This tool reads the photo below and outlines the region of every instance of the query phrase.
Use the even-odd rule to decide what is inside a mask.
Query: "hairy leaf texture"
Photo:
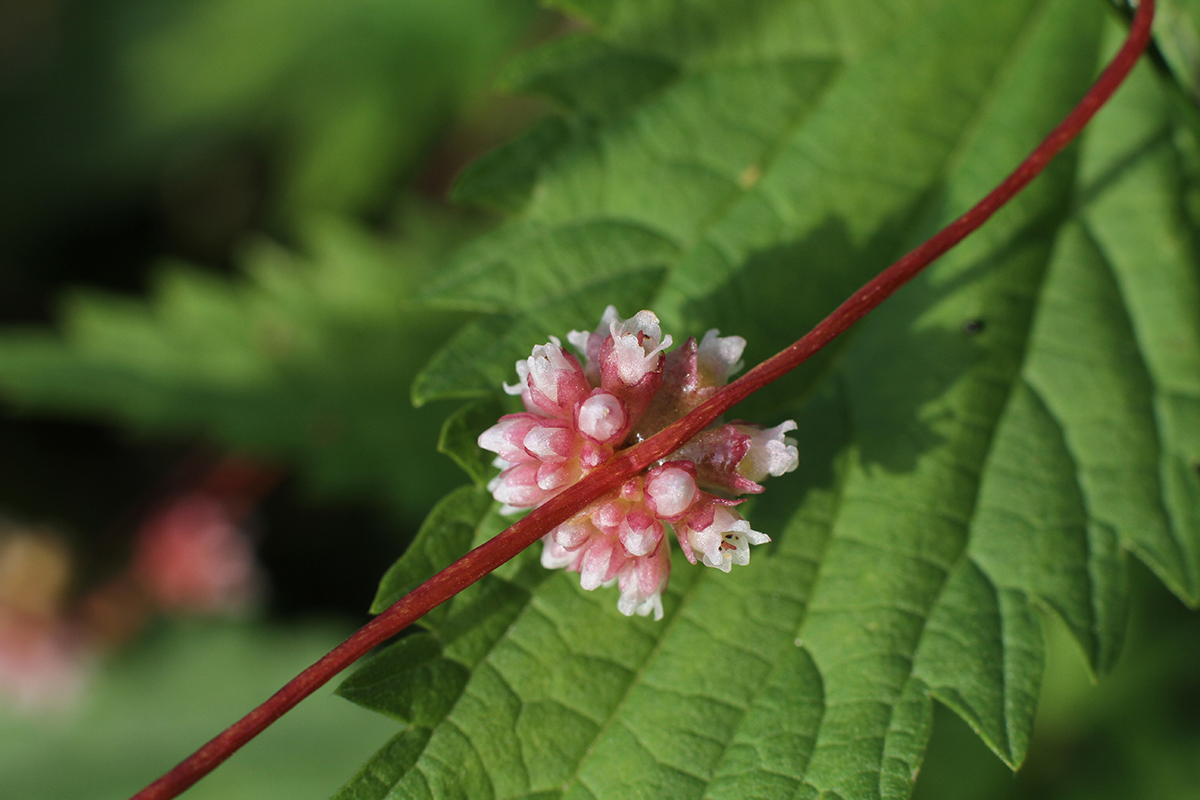
[[[768,554],[731,576],[676,565],[661,623],[618,616],[610,598],[580,591],[566,576],[540,574],[535,554],[453,601],[416,644],[403,640],[345,683],[341,693],[406,720],[408,726],[343,791],[338,798],[907,797],[924,754],[934,697],[957,711],[1006,764],[1020,765],[1028,746],[1043,664],[1042,620],[1061,617],[1098,675],[1119,655],[1126,611],[1126,554],[1140,558],[1183,600],[1200,602],[1200,285],[1189,196],[1195,191],[1196,144],[1172,111],[1162,80],[1143,65],[1077,144],[979,232],[895,296],[823,357],[744,403],[736,416],[795,415],[802,466],[773,485],[746,514],[775,540]],[[642,2],[579,0],[562,6],[588,20],[592,30],[528,55],[508,73],[514,86],[546,94],[564,110],[464,174],[457,195],[509,210],[510,219],[463,250],[427,290],[430,303],[490,313],[460,332],[416,381],[417,400],[497,394],[515,359],[549,335],[586,327],[608,302],[628,313],[648,304],[672,331],[744,335],[750,364],[794,340],[868,278],[966,208],[1000,180],[1080,98],[1121,31],[1106,5],[1089,0]],[[421,714],[396,712],[415,684],[444,694]],[[476,538],[504,524],[482,511]],[[394,673],[394,700],[379,686]]]

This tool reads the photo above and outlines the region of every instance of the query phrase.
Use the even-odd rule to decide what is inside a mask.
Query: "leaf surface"
[[[746,515],[775,540],[730,576],[675,561],[662,623],[619,616],[613,591],[582,592],[573,576],[553,573],[538,583],[481,660],[411,766],[390,771],[386,749],[369,766],[389,780],[348,786],[342,797],[514,798],[521,797],[903,798],[909,796],[930,732],[933,698],[955,709],[1006,764],[1019,765],[1027,750],[1042,672],[1044,615],[1061,616],[1096,674],[1107,672],[1119,655],[1126,618],[1126,552],[1144,560],[1180,598],[1198,602],[1200,308],[1193,222],[1182,200],[1194,184],[1195,145],[1171,111],[1161,80],[1143,66],[1083,138],[983,229],[882,306],[825,356],[748,400],[733,414],[769,425],[794,415],[802,467],[772,482]],[[462,252],[429,291],[436,303],[506,314],[492,336],[546,320],[561,323],[523,345],[595,325],[595,316],[554,317],[599,278],[614,280],[606,299],[628,315],[637,309],[619,276],[650,265],[666,270],[652,306],[676,338],[713,328],[747,337],[750,364],[789,344],[868,278],[961,212],[1003,178],[1078,100],[1121,33],[1102,4],[1080,0],[896,3],[579,1],[563,5],[589,19],[598,43],[557,45],[523,61],[524,86],[555,96],[564,109],[555,146],[532,158],[530,147],[497,151],[487,170],[510,168],[528,178],[512,219]],[[484,374],[510,380],[514,344],[501,361],[480,328],[460,335],[418,378],[427,398],[464,395]],[[623,50],[632,64],[665,59],[657,87],[631,86],[629,105],[604,102],[638,71],[613,65]],[[603,85],[592,85],[584,56],[607,59]],[[483,170],[463,177],[466,196]]]

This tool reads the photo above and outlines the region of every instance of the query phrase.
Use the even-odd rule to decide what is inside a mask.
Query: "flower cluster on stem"
[[[567,351],[556,336],[516,364],[519,382],[504,389],[522,398],[526,412],[505,415],[478,438],[480,446],[497,454],[495,463],[502,471],[488,486],[506,514],[539,506],[609,459],[617,450],[653,435],[707,399],[740,368],[745,339],[721,336],[715,330],[668,353],[673,338],[663,335],[656,315],[644,309],[626,321],[609,305],[595,331],[572,331],[566,338],[584,360]],[[706,430],[643,474],[628,480],[616,491],[590,504],[543,537],[542,565],[577,572],[586,590],[616,584],[620,592],[618,608],[623,614],[663,617],[661,597],[670,573],[670,531],[688,560],[724,571],[749,562],[749,546],[770,541],[737,513],[738,496],[762,492],[761,480],[794,470],[799,460],[795,442],[784,435],[796,425],[791,420],[769,429],[736,421]]]

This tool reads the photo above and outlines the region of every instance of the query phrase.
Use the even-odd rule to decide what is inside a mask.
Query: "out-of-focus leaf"
[[[239,148],[262,153],[273,180],[269,212],[291,226],[310,213],[377,211],[449,124],[487,86],[501,57],[522,37],[537,9],[532,1],[458,0],[430,3],[419,0],[182,0],[166,4],[148,0],[112,0],[102,3],[62,3],[30,10],[30,26],[10,24],[14,52],[29,47],[38,57],[29,69],[8,71],[7,56],[0,66],[0,92],[6,111],[0,118],[0,146],[22,158],[12,159],[0,190],[0,239],[23,237],[30,226],[40,230],[58,222],[53,215],[105,212],[132,190]],[[215,216],[238,213],[227,207],[215,210]],[[246,201],[238,196],[221,199],[227,204]]]
[[[97,415],[141,430],[205,433],[230,446],[294,462],[322,492],[374,497],[408,519],[419,518],[454,479],[455,469],[446,459],[426,457],[435,450],[442,411],[410,408],[409,385],[418,368],[461,318],[415,308],[412,287],[436,260],[446,238],[460,235],[454,227],[434,236],[439,220],[418,215],[410,222],[430,235],[399,245],[386,245],[347,225],[328,223],[312,227],[310,257],[303,260],[274,245],[260,245],[245,257],[245,276],[229,281],[177,266],[162,270],[150,302],[91,292],[75,294],[65,308],[61,337],[38,330],[9,331],[0,336],[0,394],[20,407]]]
[[[541,121],[516,140],[505,144],[468,165],[451,188],[450,198],[456,202],[476,205],[504,212],[517,212],[526,204],[536,183],[540,168],[569,138],[569,131],[560,117],[554,116]]]

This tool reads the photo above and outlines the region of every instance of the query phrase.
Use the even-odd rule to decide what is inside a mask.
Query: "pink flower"
[[[20,528],[3,524],[0,528],[0,709],[26,715],[68,712],[77,705],[92,671],[94,654],[82,627],[64,613],[64,601],[70,579],[71,566],[69,552],[54,536],[38,530]]]
[[[164,509],[147,520],[139,533],[134,560],[134,573],[157,604],[163,609],[208,613],[236,612],[251,604],[261,589],[262,579],[255,561],[251,544],[227,503],[204,491],[195,491],[172,500]]]
[[[77,705],[92,671],[94,656],[88,651],[81,633],[64,620],[21,614],[8,607],[0,606],[0,704],[24,715],[33,715],[48,712],[65,712]]]
[[[566,337],[584,359],[582,364],[553,337],[516,365],[519,381],[504,391],[522,397],[527,412],[507,415],[478,437],[480,446],[497,454],[495,463],[502,471],[488,486],[506,514],[540,505],[609,459],[617,449],[652,435],[707,399],[740,368],[745,340],[708,331],[699,345],[694,338],[669,355],[672,338],[662,333],[658,318],[648,310],[624,321],[610,305],[594,332],[573,331]],[[588,591],[617,583],[620,593],[618,608],[623,614],[663,617],[662,596],[670,574],[670,531],[674,533],[687,560],[725,571],[749,562],[749,546],[771,541],[731,508],[739,502],[702,490],[709,489],[729,496],[763,491],[758,481],[792,471],[799,461],[795,442],[783,435],[797,426],[789,421],[770,429],[738,422],[705,431],[655,467],[587,507],[543,538],[542,565],[579,573],[581,586]]]

